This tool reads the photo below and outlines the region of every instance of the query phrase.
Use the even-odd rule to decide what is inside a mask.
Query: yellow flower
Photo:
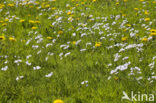
[[[76,7],[80,6],[78,5],[80,4],[76,4]]]
[[[135,11],[136,9],[136,11],[140,9],[136,8],[134,8]]]
[[[3,23],[2,26],[6,26],[7,24],[8,23]]]
[[[54,7],[50,9],[55,10],[57,9]]]
[[[149,40],[146,38],[142,38],[143,43],[144,42],[147,42]]]
[[[53,38],[51,37],[47,37],[47,39],[51,40]]]
[[[127,39],[127,37],[122,37],[121,39],[122,41],[126,41]]]
[[[81,2],[82,5],[86,3],[85,2]]]
[[[26,20],[23,19],[21,19],[20,22],[22,23]]]
[[[9,7],[13,7],[15,5],[13,4],[8,4]]]
[[[28,14],[29,17],[32,15]]]
[[[64,103],[62,100],[58,99],[53,102],[54,103]]]
[[[33,21],[36,23],[40,23],[40,21]]]
[[[32,20],[29,20],[29,23],[33,23],[32,24],[36,22]]]
[[[71,43],[75,45],[76,43],[76,41],[74,41]]]
[[[13,37],[9,37],[9,40],[15,42],[17,40]]]
[[[33,8],[33,6],[30,6],[30,8]]]
[[[5,20],[6,22],[10,20],[8,19],[7,17]]]
[[[102,43],[100,42],[96,42],[95,45],[95,47],[100,47]]]
[[[131,25],[130,24],[126,24],[126,26],[131,27]]]
[[[69,11],[66,13],[69,15],[73,14]]]
[[[151,2],[154,4],[155,2],[156,4],[156,1]]]
[[[55,16],[56,20],[59,16]]]
[[[5,40],[5,37],[4,36],[0,36],[0,40]]]
[[[150,18],[145,18],[145,21],[150,21]]]
[[[6,6],[2,4],[0,4],[0,9],[1,9]]]
[[[45,5],[46,8],[49,8],[51,6],[49,5]]]
[[[96,0],[93,0],[93,2],[96,2]]]
[[[149,13],[146,9],[144,13],[146,14],[144,15],[149,15]]]
[[[36,27],[32,27],[33,30],[36,30],[38,28]]]
[[[40,5],[40,3],[36,1],[35,3],[38,5],[39,3]]]
[[[150,36],[156,36],[156,31],[155,33],[151,33]]]
[[[150,32],[156,32],[156,29],[151,29]]]
[[[59,32],[58,30],[58,34],[63,34],[63,31],[61,29]]]
[[[124,2],[127,2],[129,0],[124,0]]]
[[[25,43],[27,41],[25,40],[21,40],[21,42]]]
[[[80,20],[80,18],[76,18],[76,20]]]
[[[126,14],[122,14],[122,16],[126,16]]]
[[[142,2],[145,0],[138,0]]]
[[[119,2],[116,2],[116,5],[119,5]]]

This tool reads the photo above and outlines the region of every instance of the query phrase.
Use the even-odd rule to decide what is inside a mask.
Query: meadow
[[[156,95],[156,16],[156,0],[0,0],[0,103],[154,103],[156,98],[149,98],[151,94]],[[147,94],[148,98],[144,97],[143,100],[139,99],[141,94]],[[131,99],[122,99],[125,92]],[[136,98],[131,98],[131,94],[132,90],[136,94]]]

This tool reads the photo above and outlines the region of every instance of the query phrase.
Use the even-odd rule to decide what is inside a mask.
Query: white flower
[[[130,57],[125,57],[121,60],[125,60],[129,58]]]
[[[128,62],[128,63],[121,65],[117,66],[114,71],[113,69],[110,73],[110,74],[117,73],[118,70],[122,70],[120,71],[126,70],[131,63],[132,62]]]
[[[50,46],[54,45],[52,43],[48,43],[47,45],[46,43],[46,49],[49,45]]]
[[[48,73],[50,74],[45,75],[45,77],[51,77],[53,74],[53,72]]]
[[[33,55],[29,55],[25,58],[28,59]]]
[[[28,45],[32,39],[29,39],[26,43],[26,45]]]
[[[74,44],[78,45],[81,41],[82,40],[79,40]]]
[[[36,53],[38,54],[42,53],[41,52],[41,50]]]
[[[122,56],[117,53],[114,55],[115,59],[114,60],[115,62],[119,60],[118,59]]]
[[[6,71],[8,68],[8,66],[6,66],[0,69],[3,71]]]
[[[31,62],[30,64],[27,60],[26,63],[26,64],[30,66],[31,64]]]
[[[149,66],[152,70],[154,67],[155,62],[153,62],[149,64]]]
[[[82,49],[79,51],[83,52],[81,51],[86,51],[86,49]]]
[[[36,45],[32,45],[33,50],[34,49],[36,49],[40,46]]]
[[[18,76],[17,78],[16,76],[16,81],[20,80],[18,79],[23,79],[25,77],[23,76]]]
[[[108,66],[112,66],[111,62],[110,64],[106,65]]]
[[[68,49],[69,47],[69,45],[65,45],[67,46],[62,49]]]
[[[45,60],[46,62],[48,59],[48,57],[46,57]]]
[[[39,66],[37,66],[32,68],[35,70],[38,70],[42,68]]]
[[[86,84],[86,87],[88,87],[88,81],[87,80],[80,83],[83,85]]]
[[[61,57],[63,54],[64,53],[60,53],[59,56]]]
[[[109,76],[108,79],[109,81],[111,78],[111,76]]]
[[[64,55],[65,57],[71,54],[71,52],[69,52]]]
[[[76,33],[71,34],[74,36],[76,36]]]
[[[140,80],[144,78],[142,77],[139,77],[135,79]]]

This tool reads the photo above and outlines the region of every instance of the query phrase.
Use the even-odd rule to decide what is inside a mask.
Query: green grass
[[[156,66],[156,37],[151,35],[151,29],[156,29],[156,10],[155,12],[156,3],[152,0],[144,0],[144,2],[137,0],[129,0],[126,2],[120,0],[119,5],[117,5],[115,0],[97,0],[94,2],[91,0],[59,0],[53,1],[43,0],[37,0],[38,4],[32,3],[20,4],[21,2],[16,7],[16,1],[7,0],[1,0],[0,3],[0,103],[53,103],[54,100],[59,99],[63,100],[66,103],[137,103],[135,102],[144,103],[150,101],[137,101],[121,100],[124,90],[131,97],[131,91],[137,94],[151,94],[156,95],[155,70]],[[131,62],[125,70],[119,70],[112,74],[110,73],[119,66],[127,63]],[[133,71],[134,75],[128,75],[131,73],[131,69],[137,67],[141,69]],[[54,74],[50,77],[46,77],[44,76],[52,72]],[[115,56],[117,53],[121,56],[115,61]],[[37,66],[41,67],[37,71],[33,68]],[[18,76],[23,76],[23,78],[16,80]],[[30,24],[30,20],[38,22]],[[123,37],[127,37],[125,41],[121,41]],[[145,18],[150,18],[150,21],[145,21]],[[70,15],[67,14],[69,10],[72,11]],[[88,83],[81,84],[84,81],[88,81]],[[32,27],[37,27],[37,29],[32,30]],[[138,80],[136,79],[142,76],[142,79]],[[124,57],[128,57],[128,59],[123,60]],[[32,63],[28,66],[26,62]],[[153,66],[148,66],[154,62]],[[10,7],[9,4],[15,4]],[[133,47],[128,48],[131,44]],[[149,14],[145,14],[146,10]],[[24,22],[20,22],[20,20],[24,20]],[[72,35],[76,32],[76,36]],[[13,36],[13,40],[9,38]],[[7,66],[7,70],[3,70]],[[133,9],[138,7],[138,10]],[[68,3],[70,6],[66,7]],[[99,43],[99,46],[95,45]],[[64,54],[60,56],[62,52]],[[19,63],[15,63],[18,61],[19,59]],[[62,33],[59,34],[60,30]]]

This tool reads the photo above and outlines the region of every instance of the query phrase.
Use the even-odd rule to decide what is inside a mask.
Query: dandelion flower
[[[147,42],[149,40],[146,38],[142,38],[143,43],[144,42]]]
[[[67,15],[71,15],[72,14],[70,10],[69,12],[68,10]]]
[[[127,2],[129,0],[124,0],[124,2]]]
[[[122,41],[126,41],[127,39],[127,37],[122,37],[121,39]]]
[[[119,2],[116,2],[116,5],[119,5]]]
[[[151,33],[150,36],[156,36],[156,31],[155,33]]]
[[[58,99],[53,102],[54,103],[64,103],[62,100]]]
[[[149,13],[146,9],[144,13],[146,14],[144,15],[149,15]]]
[[[57,9],[54,7],[50,9],[55,10]]]
[[[150,18],[145,18],[144,20],[146,21],[150,21]]]
[[[49,5],[44,6],[47,8],[48,8],[51,6]]]
[[[156,32],[156,29],[151,29],[150,32]]]
[[[95,47],[100,47],[102,43],[101,42],[97,42],[95,45]]]
[[[9,7],[13,7],[15,5],[13,4],[8,4]]]
[[[23,23],[25,20],[23,19],[22,18],[19,22]]]
[[[93,0],[93,2],[96,2],[96,0]]]
[[[76,41],[74,41],[71,43],[75,45],[76,43]]]
[[[53,38],[51,37],[47,37],[47,39],[51,40]]]
[[[3,23],[2,26],[6,26],[7,24],[8,23]]]
[[[15,42],[17,40],[13,37],[9,37],[9,40]]]
[[[0,40],[5,40],[5,37],[4,36],[0,36]]]
[[[7,22],[10,20],[7,18],[4,20]]]
[[[36,30],[38,28],[36,27],[32,27],[33,30]]]
[[[139,9],[138,8],[134,8],[134,10],[138,11]]]
[[[32,24],[36,22],[32,20],[29,20],[29,23],[33,23]]]
[[[58,30],[58,34],[63,34],[63,31],[61,29],[59,32]]]

